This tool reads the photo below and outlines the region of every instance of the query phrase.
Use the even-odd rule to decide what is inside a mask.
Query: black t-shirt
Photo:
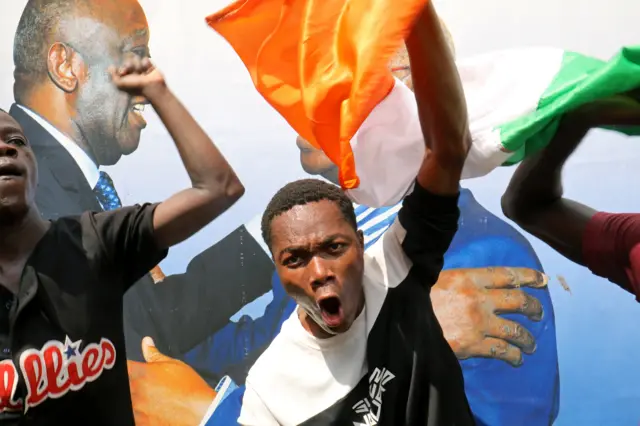
[[[407,196],[396,220],[379,241],[365,253],[364,279],[365,307],[348,331],[327,339],[316,339],[303,328],[295,312],[283,325],[280,333],[251,369],[247,379],[239,423],[248,426],[325,426],[329,425],[430,426],[465,426],[475,424],[465,395],[462,371],[455,355],[445,339],[432,307],[429,293],[443,266],[443,257],[456,231],[459,214],[456,196],[437,196],[416,185],[414,191]]]
[[[15,299],[13,293],[3,286],[0,286],[0,363],[3,365],[12,363],[11,357],[10,340],[10,312]],[[17,424],[17,423],[21,416],[20,412],[10,411],[0,412],[0,424],[5,425]],[[4,401],[4,392],[0,394]],[[0,381],[5,378],[0,377]],[[0,366],[0,370],[4,369]]]
[[[78,217],[67,217],[55,220],[30,257],[25,268],[16,300],[8,315],[10,359],[0,362],[0,418],[0,424],[51,425],[112,425],[125,426],[134,424],[124,345],[122,301],[126,290],[166,256],[167,251],[156,246],[153,228],[153,213],[156,205],[147,204],[98,213],[88,212]],[[17,420],[10,420],[16,413],[20,414]]]

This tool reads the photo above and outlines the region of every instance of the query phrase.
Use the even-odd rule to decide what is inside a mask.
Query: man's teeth
[[[132,111],[136,113],[141,114],[144,110],[144,104],[134,104],[132,107]]]

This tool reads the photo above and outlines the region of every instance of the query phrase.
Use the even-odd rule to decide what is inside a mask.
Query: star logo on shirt
[[[81,343],[81,340],[76,341],[72,342],[68,335],[67,337],[66,335],[64,347],[65,345],[65,350],[64,352],[66,356],[67,360],[69,360],[74,357],[78,355],[78,350]]]

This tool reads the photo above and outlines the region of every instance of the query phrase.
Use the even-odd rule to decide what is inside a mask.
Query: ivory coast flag
[[[237,0],[225,8],[207,18],[207,23],[229,42],[246,66],[258,91],[287,121],[301,136],[315,146],[322,149],[339,168],[340,183],[345,188],[357,188],[363,175],[358,171],[351,141],[371,111],[384,100],[394,86],[394,80],[387,66],[394,54],[399,50],[415,19],[427,4],[426,0],[284,0]]]
[[[246,66],[258,91],[302,137],[323,150],[339,168],[340,183],[355,202],[373,207],[396,204],[410,191],[424,157],[425,147],[413,93],[401,82],[393,79],[388,67],[389,60],[400,47],[414,20],[426,3],[422,0],[240,0],[207,18],[208,24],[229,42]],[[563,114],[585,103],[613,96],[640,87],[640,46],[623,48],[608,61],[554,48],[526,48],[498,51],[463,59],[457,62],[466,97],[473,143],[463,171],[463,178],[479,177],[502,165],[514,164],[545,146],[551,139]]]

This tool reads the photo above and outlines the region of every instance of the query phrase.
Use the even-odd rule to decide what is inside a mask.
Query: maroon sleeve
[[[600,212],[595,214],[586,226],[583,237],[583,257],[585,264],[594,274],[606,278],[619,285],[626,290],[636,295],[637,300],[640,301],[640,214],[615,214]]]

